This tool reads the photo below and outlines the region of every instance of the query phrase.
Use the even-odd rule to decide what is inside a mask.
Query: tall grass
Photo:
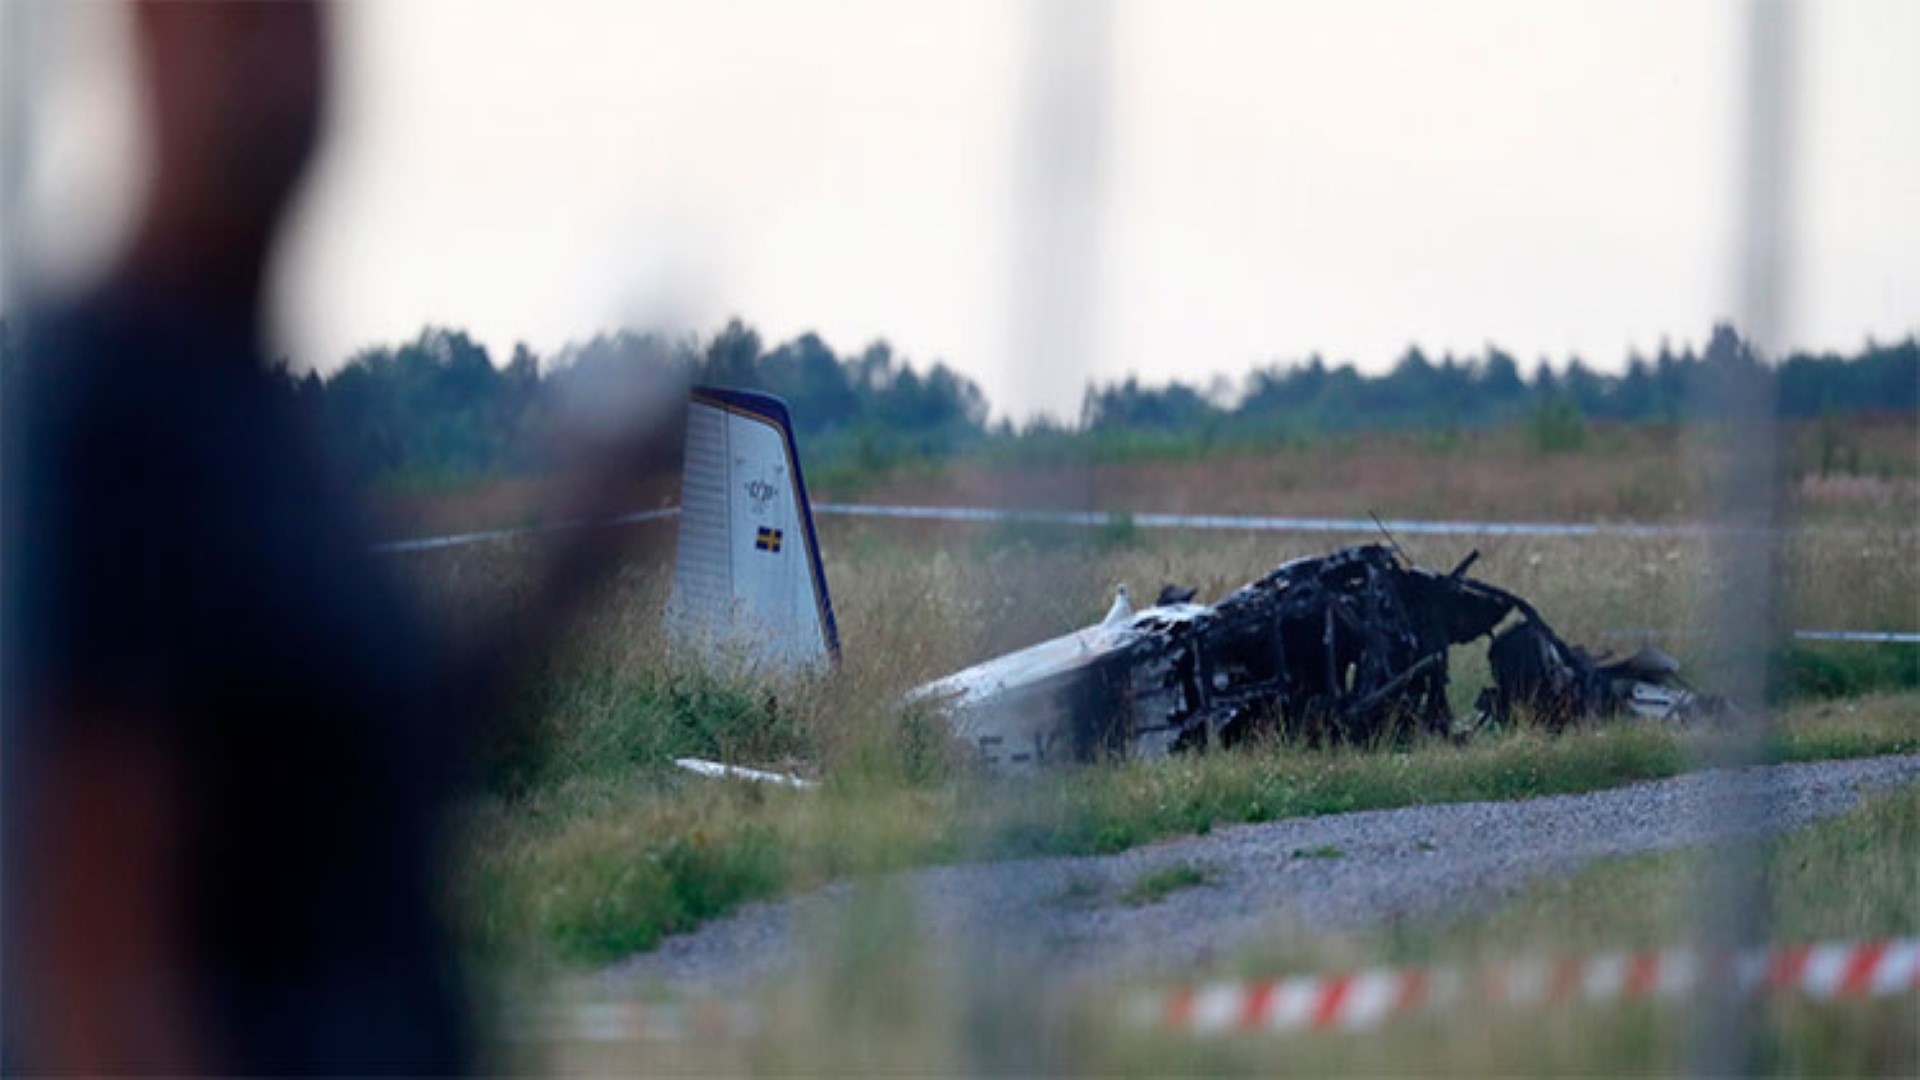
[[[1583,790],[1677,772],[1692,760],[1689,738],[1671,730],[1623,725],[1552,739],[1521,728],[1457,747],[1316,751],[1276,744],[1241,753],[1081,768],[1034,783],[974,777],[931,717],[902,710],[903,691],[968,664],[1096,620],[1121,581],[1145,597],[1167,582],[1193,586],[1211,600],[1288,558],[1327,550],[1329,537],[919,526],[836,520],[823,522],[824,551],[846,654],[833,676],[773,687],[725,678],[670,652],[659,629],[669,584],[671,528],[637,529],[638,547],[599,603],[540,662],[506,738],[486,748],[484,768],[462,814],[454,890],[478,953],[511,963],[564,964],[608,960],[756,899],[863,872],[958,859],[1105,852],[1228,823],[1442,800],[1504,798]],[[1711,639],[1691,635],[1716,574],[1707,541],[1688,538],[1424,538],[1402,540],[1425,565],[1448,566],[1478,546],[1477,574],[1530,598],[1569,640],[1630,650],[1645,635],[1678,655],[1699,687],[1713,690],[1719,663]],[[1913,650],[1850,647],[1786,652],[1778,697],[1791,703],[1771,753],[1778,760],[1877,753],[1915,747]],[[1903,526],[1805,532],[1788,547],[1787,619],[1801,625],[1907,629],[1920,624],[1920,537]],[[525,574],[535,539],[406,557],[407,572],[451,632],[516,616],[533,588]],[[669,763],[689,755],[790,770],[826,781],[815,793],[768,791],[684,776]],[[1454,705],[1464,710],[1487,677],[1483,648],[1455,650]]]
[[[1590,423],[1551,404],[1512,428],[1337,435],[1206,438],[1202,433],[1126,434],[1025,443],[1017,455],[1002,450],[862,471],[838,470],[819,489],[832,497],[888,502],[1090,508],[1141,511],[1361,516],[1371,509],[1386,517],[1515,520],[1698,521],[1711,517],[1729,443],[1698,427]],[[1920,443],[1911,417],[1891,417],[1847,429],[1844,452],[1834,450],[1835,434],[1807,424],[1789,430],[1784,448],[1786,507],[1800,519],[1836,524],[1911,523],[1920,512]]]
[[[1442,800],[1499,799],[1587,790],[1688,769],[1697,745],[1678,730],[1621,724],[1552,738],[1523,726],[1454,745],[1317,750],[1277,743],[1162,762],[1103,763],[1024,782],[976,776],[930,717],[900,707],[904,690],[985,658],[1097,620],[1123,581],[1140,597],[1174,582],[1211,600],[1287,559],[1374,537],[1154,532],[1124,519],[1105,531],[823,520],[820,529],[846,656],[833,676],[771,687],[728,678],[671,653],[659,630],[669,584],[672,526],[635,528],[635,550],[597,604],[536,662],[506,737],[490,746],[456,824],[450,892],[476,955],[498,969],[569,969],[627,955],[749,903],[840,879],[953,860],[1106,852],[1241,822]],[[1678,433],[1592,427],[1578,452],[1540,453],[1520,430],[1211,448],[1195,456],[1045,467],[943,462],[863,481],[872,497],[918,502],[1037,503],[1144,510],[1592,520],[1689,520],[1704,498],[1699,473],[1677,467]],[[797,996],[833,1002],[864,1044],[731,1061],[732,1069],[848,1065],[900,1072],[934,1059],[962,1068],[1197,1068],[1239,1061],[1163,1046],[1133,1061],[1106,1053],[1106,1032],[1037,1030],[1020,994],[914,995],[940,967],[921,949],[873,956],[910,919],[878,900],[848,932],[843,969],[823,973]],[[1712,692],[1723,663],[1712,638],[1694,633],[1721,582],[1710,540],[1691,538],[1400,538],[1423,565],[1446,568],[1477,547],[1475,574],[1530,598],[1568,640],[1626,651],[1649,639],[1678,656],[1697,687]],[[1912,443],[1866,431],[1860,461],[1894,465],[1802,477],[1794,504],[1827,524],[1792,535],[1785,551],[1782,625],[1897,630],[1920,628],[1920,494]],[[1914,649],[1796,646],[1776,656],[1778,724],[1768,757],[1792,760],[1920,750]],[[534,539],[402,557],[399,562],[451,635],[516,617],[531,598]],[[669,764],[685,754],[790,770],[823,782],[804,793],[690,777]],[[1487,676],[1482,647],[1454,652],[1453,703],[1463,711]],[[498,521],[444,522],[436,528],[526,523],[513,498],[486,502]],[[1039,1047],[1037,1058],[981,1059],[980,1045]],[[1417,1057],[1384,1055],[1380,1068],[1423,1068]],[[798,1044],[820,1039],[802,1008]],[[1528,1059],[1464,1057],[1516,1070]]]
[[[1098,619],[1119,581],[1148,596],[1166,581],[1195,586],[1209,600],[1291,557],[1326,550],[1324,538],[915,526],[827,521],[824,550],[842,629],[846,660],[833,676],[774,687],[721,677],[670,653],[659,629],[669,581],[670,530],[655,528],[589,614],[550,653],[518,703],[514,737],[492,745],[462,816],[455,891],[480,954],[515,963],[593,963],[642,948],[741,904],[851,874],[958,859],[1105,852],[1226,823],[1425,802],[1570,792],[1674,773],[1692,760],[1689,738],[1671,730],[1623,725],[1552,739],[1523,728],[1457,747],[1314,751],[1275,743],[1246,752],[1080,768],[1034,783],[975,777],[932,719],[900,707],[904,690],[983,658]],[[1486,540],[1475,572],[1531,598],[1568,639],[1632,648],[1638,627],[1693,626],[1712,567],[1701,540]],[[1789,551],[1791,618],[1818,625],[1910,628],[1920,584],[1915,536],[1903,529],[1806,535]],[[1792,705],[1771,753],[1778,759],[1882,753],[1916,746],[1911,669],[1891,661],[1892,677],[1841,651],[1839,672],[1811,664],[1783,688]],[[454,632],[474,622],[513,618],[528,594],[529,541],[410,557],[407,566],[427,602]],[[790,770],[826,781],[815,793],[772,791],[687,777],[669,762],[689,755]],[[1717,665],[1710,638],[1656,636],[1710,692]],[[1456,650],[1453,687],[1463,709],[1486,676],[1482,649]],[[1421,538],[1414,554],[1429,565],[1449,566],[1472,546],[1464,540]],[[1846,697],[1874,687],[1910,688],[1904,696]]]

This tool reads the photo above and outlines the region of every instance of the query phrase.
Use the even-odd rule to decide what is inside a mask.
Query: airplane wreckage
[[[1618,715],[1682,722],[1721,713],[1726,702],[1695,694],[1680,681],[1678,662],[1650,645],[1625,658],[1596,657],[1562,639],[1527,600],[1466,574],[1478,552],[1445,574],[1413,566],[1393,545],[1365,544],[1288,562],[1211,604],[1192,603],[1193,592],[1168,586],[1153,606],[1134,611],[1124,585],[1101,623],[982,663],[911,691],[908,702],[943,714],[954,737],[977,750],[986,766],[1012,770],[1107,756],[1155,756],[1277,733],[1313,740],[1367,742],[1404,733],[1455,734],[1522,713],[1552,728]],[[777,397],[739,391],[697,387],[690,402],[671,629],[709,649],[747,650],[777,669],[819,666],[838,658],[838,637],[789,414]],[[1485,637],[1492,676],[1468,721],[1457,722],[1448,705],[1448,650]]]

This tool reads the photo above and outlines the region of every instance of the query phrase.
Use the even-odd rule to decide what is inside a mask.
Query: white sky
[[[338,4],[337,93],[330,141],[283,254],[275,299],[295,360],[331,369],[359,347],[408,339],[426,322],[469,328],[503,360],[518,339],[542,351],[624,324],[711,330],[736,313],[774,342],[812,328],[845,353],[881,336],[918,361],[943,360],[979,379],[1000,411],[1075,414],[1085,377],[1206,380],[1315,351],[1380,370],[1414,341],[1433,355],[1498,343],[1529,363],[1542,354],[1617,368],[1629,348],[1703,337],[1711,320],[1732,313],[1745,5],[1715,2],[1126,2],[1104,11],[1071,4],[1053,23],[1011,2],[403,2]],[[1825,0],[1800,10],[1794,294],[1784,325],[1789,345],[1843,348],[1920,329],[1920,73],[1920,2]],[[127,210],[128,116],[110,7],[51,7],[27,186],[27,230],[41,265],[69,274],[102,258]],[[1062,93],[1102,127],[1088,138],[1031,120]],[[1033,325],[1021,302],[1070,307],[1067,330]],[[1063,91],[1035,57],[1064,57],[1086,77]],[[1088,228],[1050,228],[1062,208],[1087,210]]]

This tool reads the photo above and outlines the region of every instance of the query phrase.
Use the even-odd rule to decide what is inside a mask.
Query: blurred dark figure
[[[272,233],[319,136],[324,67],[323,11],[309,4],[144,4],[133,10],[155,158],[151,196],[130,255],[91,295],[29,316],[30,371],[9,392],[4,485],[5,1057],[10,1070],[111,1073],[459,1072],[470,1066],[460,989],[435,900],[437,815],[452,767],[450,679],[373,556],[353,506],[328,478],[316,444],[270,386],[259,351],[263,279]]]

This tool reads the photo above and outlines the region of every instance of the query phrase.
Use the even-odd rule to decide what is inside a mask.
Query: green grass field
[[[841,944],[824,964],[749,995],[762,1026],[748,1037],[606,1044],[567,1041],[519,1048],[523,1064],[590,1073],[946,1074],[1009,1071],[1026,1074],[1203,1075],[1641,1075],[1685,1072],[1696,1036],[1691,1012],[1650,1002],[1498,1008],[1466,1002],[1400,1019],[1366,1033],[1196,1036],[1140,1027],[1131,1014],[1138,991],[1157,984],[1060,985],[1039,977],[1009,982],[942,955],[940,946],[917,933],[912,910],[899,893],[872,882],[858,906],[816,932]],[[1541,882],[1504,907],[1439,923],[1396,925],[1363,935],[1304,934],[1282,930],[1215,963],[1226,972],[1251,979],[1346,971],[1377,965],[1477,967],[1524,958],[1555,960],[1592,953],[1683,945],[1698,933],[1703,852],[1686,851],[1608,860],[1568,878]],[[1920,907],[1913,899],[1913,858],[1920,853],[1920,792],[1881,796],[1848,814],[1738,851],[1763,877],[1773,939],[1787,943],[1920,935]],[[1796,997],[1758,1000],[1750,1008],[1752,1065],[1761,1071],[1794,1075],[1911,1075],[1920,1063],[1920,1017],[1909,995],[1878,1000],[1819,1003]],[[1176,865],[1135,882],[1131,902],[1151,903],[1180,888],[1205,888],[1205,867]]]
[[[1172,581],[1211,599],[1287,559],[1370,538],[909,524],[823,519],[820,534],[846,655],[834,676],[774,688],[734,678],[671,650],[659,629],[670,577],[672,525],[635,527],[621,571],[563,640],[553,642],[513,705],[516,726],[484,748],[454,829],[449,894],[479,969],[508,979],[543,978],[612,961],[755,900],[892,869],[964,860],[1113,851],[1231,823],[1448,800],[1507,799],[1587,790],[1684,772],[1714,751],[1702,737],[1667,728],[1616,723],[1554,737],[1522,726],[1451,744],[1325,749],[1270,743],[1242,752],[1084,766],[1025,782],[978,776],[942,737],[936,719],[901,708],[903,691],[968,664],[1096,620],[1121,581],[1143,596]],[[850,940],[848,969],[797,995],[845,998],[851,1017],[798,1010],[789,1028],[720,1065],[738,1070],[849,1063],[821,1044],[821,1023],[880,1026],[854,1067],[874,1070],[994,1067],[978,1057],[980,1026],[1039,1048],[998,1065],[1136,1071],[1275,1067],[1271,1051],[1165,1046],[1119,1055],[1107,1031],[1037,1032],[959,989],[929,998],[893,992],[927,957],[878,964]],[[1477,547],[1476,575],[1528,597],[1568,640],[1630,651],[1648,630],[1706,625],[1722,582],[1710,543],[1697,538],[1422,539],[1403,541],[1423,565],[1447,567]],[[1837,495],[1782,547],[1782,625],[1906,630],[1920,626],[1920,532],[1901,514],[1915,481],[1899,471]],[[1783,646],[1765,709],[1775,721],[1762,755],[1782,761],[1920,751],[1920,651],[1904,646]],[[401,557],[402,570],[450,633],[516,617],[533,598],[527,569],[539,540],[523,540]],[[1186,462],[1136,463],[1102,474],[1102,505],[1237,512],[1289,509],[1285,488],[1245,503],[1230,487],[1259,481],[1215,460],[1202,482]],[[1478,513],[1537,519],[1564,516],[1530,501],[1556,481],[1469,447],[1439,469],[1479,495]],[[1642,1017],[1624,1057],[1575,1032],[1552,1035],[1540,1068],[1664,1069],[1676,1037]],[[700,779],[670,767],[685,754],[792,771],[823,781],[811,793]],[[1541,1034],[1520,1022],[1477,1049],[1453,1047],[1433,1061],[1446,1071],[1531,1071],[1524,1040]],[[1573,457],[1615,490],[1658,472],[1658,445],[1635,443]],[[1374,464],[1334,476],[1375,485],[1336,509],[1422,517],[1424,507]],[[1711,636],[1653,634],[1703,690],[1714,691],[1724,663]],[[1372,1071],[1427,1071],[1416,1049],[1432,1032],[1351,1060]],[[938,501],[994,500],[967,465],[926,481]],[[1915,845],[1897,837],[1849,856],[1912,879]],[[1488,672],[1477,648],[1453,655],[1455,710],[1463,711]],[[1414,937],[1338,943],[1329,957],[1414,955]],[[1205,866],[1137,886],[1138,902],[1205,884]],[[1809,1060],[1879,1068],[1887,1056],[1847,1057],[1828,1047]],[[1769,1059],[1793,1067],[1803,1042],[1795,1035]],[[1604,453],[1626,454],[1632,469],[1610,468]],[[1500,469],[1519,469],[1521,481],[1503,488]],[[1827,491],[1808,477],[1796,499]],[[1543,944],[1554,944],[1551,918],[1541,917]],[[1317,479],[1291,490],[1331,490]]]
[[[732,680],[671,654],[660,633],[671,535],[656,527],[601,603],[554,655],[522,700],[519,737],[487,752],[480,791],[463,806],[457,889],[477,953],[491,960],[548,966],[609,961],[752,900],[871,870],[963,859],[1111,851],[1220,824],[1424,802],[1572,792],[1676,773],[1694,764],[1704,747],[1678,731],[1622,724],[1555,738],[1523,729],[1478,737],[1466,747],[1437,744],[1387,751],[1264,746],[1254,751],[1073,769],[1042,782],[1001,782],[973,775],[942,741],[935,722],[898,706],[903,690],[968,663],[1096,619],[1115,581],[1148,593],[1164,579],[1192,583],[1212,597],[1285,558],[1325,548],[1318,540],[1266,536],[1143,534],[1127,536],[1000,528],[935,529],[831,522],[822,530],[847,656],[835,677],[773,689]],[[1532,598],[1569,639],[1606,642],[1609,627],[1696,624],[1711,563],[1694,540],[1501,540],[1486,543],[1476,572]],[[1920,659],[1910,647],[1831,646],[1783,652],[1777,732],[1765,752],[1776,761],[1920,749]],[[1905,627],[1919,589],[1904,529],[1809,535],[1789,549],[1791,616],[1814,625]],[[522,550],[511,544],[419,557],[415,569],[444,614],[481,610],[512,617]],[[804,794],[696,779],[669,766],[685,754],[790,770],[825,780],[822,791]],[[1666,641],[1708,691],[1717,661],[1705,639]],[[1480,653],[1462,648],[1454,659],[1458,709],[1487,677]],[[1443,565],[1465,552],[1458,542],[1420,546],[1419,557]]]
[[[1436,802],[1519,798],[1584,791],[1681,773],[1705,751],[1688,734],[1655,728],[1618,726],[1556,737],[1525,730],[1484,738],[1465,748],[1441,744],[1398,750],[1312,750],[1282,745],[1177,759],[1072,769],[1044,781],[1002,781],[962,774],[916,781],[904,773],[835,777],[819,792],[799,792],[662,774],[652,782],[584,779],[541,792],[481,799],[468,810],[462,894],[480,949],[489,957],[554,964],[606,962],[655,945],[663,934],[689,929],[740,904],[854,875],[966,859],[1108,853],[1171,836],[1206,832],[1217,825]],[[1920,695],[1903,694],[1789,708],[1765,754],[1772,762],[1920,751]]]

